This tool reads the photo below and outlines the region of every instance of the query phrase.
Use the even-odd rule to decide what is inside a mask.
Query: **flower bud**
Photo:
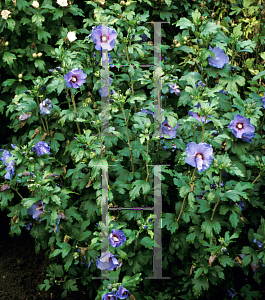
[[[184,36],[184,40],[187,41],[187,36]]]
[[[18,76],[18,78],[22,78],[24,76],[20,73]]]
[[[43,56],[42,55],[42,53],[40,52],[36,55],[39,57]]]
[[[22,79],[17,80],[20,82],[22,82]]]
[[[32,6],[35,8],[39,8],[39,4],[38,1],[33,1]]]
[[[179,43],[177,44],[176,45],[177,48],[181,46],[181,44]]]
[[[35,54],[34,52],[32,55],[33,58],[36,58],[37,56],[36,52]]]
[[[126,2],[126,6],[129,6],[130,4],[130,2]]]
[[[173,41],[174,44],[177,44],[178,42],[177,38],[176,40],[175,38]]]
[[[8,46],[9,44],[9,42],[7,40],[5,43],[5,46]]]
[[[120,5],[124,5],[126,3],[123,1],[124,0],[120,1]]]
[[[96,153],[92,152],[90,152],[90,158],[93,159],[96,155]]]

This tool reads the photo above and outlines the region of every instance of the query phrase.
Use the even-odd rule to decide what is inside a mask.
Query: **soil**
[[[10,219],[7,215],[7,211],[1,212],[0,210],[0,229],[1,233],[0,246],[0,300],[24,300],[61,299],[61,293],[64,291],[58,286],[53,286],[47,291],[37,289],[38,285],[43,283],[46,278],[46,269],[49,265],[49,261],[45,256],[45,251],[41,249],[37,255],[35,252],[35,242],[26,229],[22,231],[21,235],[12,237],[9,235],[10,225],[9,226]],[[89,299],[88,293],[82,291],[82,287],[80,291],[71,293],[65,300],[81,299]]]

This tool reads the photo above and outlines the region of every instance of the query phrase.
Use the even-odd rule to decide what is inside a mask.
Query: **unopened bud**
[[[125,3],[126,2],[122,1],[121,0],[120,5],[125,5]]]
[[[130,4],[130,2],[126,2],[126,6],[129,6]]]
[[[36,52],[35,54],[34,52],[32,55],[33,58],[36,58],[37,56]]]
[[[184,36],[184,40],[187,41],[187,36]]]
[[[9,42],[7,40],[5,43],[5,46],[8,46],[9,44]]]
[[[42,55],[42,53],[40,52],[36,55],[39,57],[43,56]]]
[[[18,76],[18,78],[22,78],[24,76],[20,73]]]

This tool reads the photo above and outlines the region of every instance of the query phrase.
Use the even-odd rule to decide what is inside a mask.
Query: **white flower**
[[[32,6],[37,9],[38,7],[39,9],[39,2],[37,1],[33,1]]]
[[[66,7],[68,5],[67,0],[57,0],[57,4],[58,4],[63,7]]]
[[[75,41],[77,38],[75,32],[71,32],[71,31],[67,33],[68,40],[71,42]]]
[[[11,12],[7,10],[3,10],[1,13],[2,18],[6,20],[7,20],[9,14],[11,14]]]

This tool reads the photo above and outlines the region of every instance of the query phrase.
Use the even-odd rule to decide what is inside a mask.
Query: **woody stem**
[[[73,89],[70,89],[71,97],[73,104],[75,115],[75,116],[77,120],[77,112],[75,102],[74,96],[72,90]],[[76,119],[76,122],[78,130],[79,135],[81,135],[80,126],[79,128],[79,123]]]

